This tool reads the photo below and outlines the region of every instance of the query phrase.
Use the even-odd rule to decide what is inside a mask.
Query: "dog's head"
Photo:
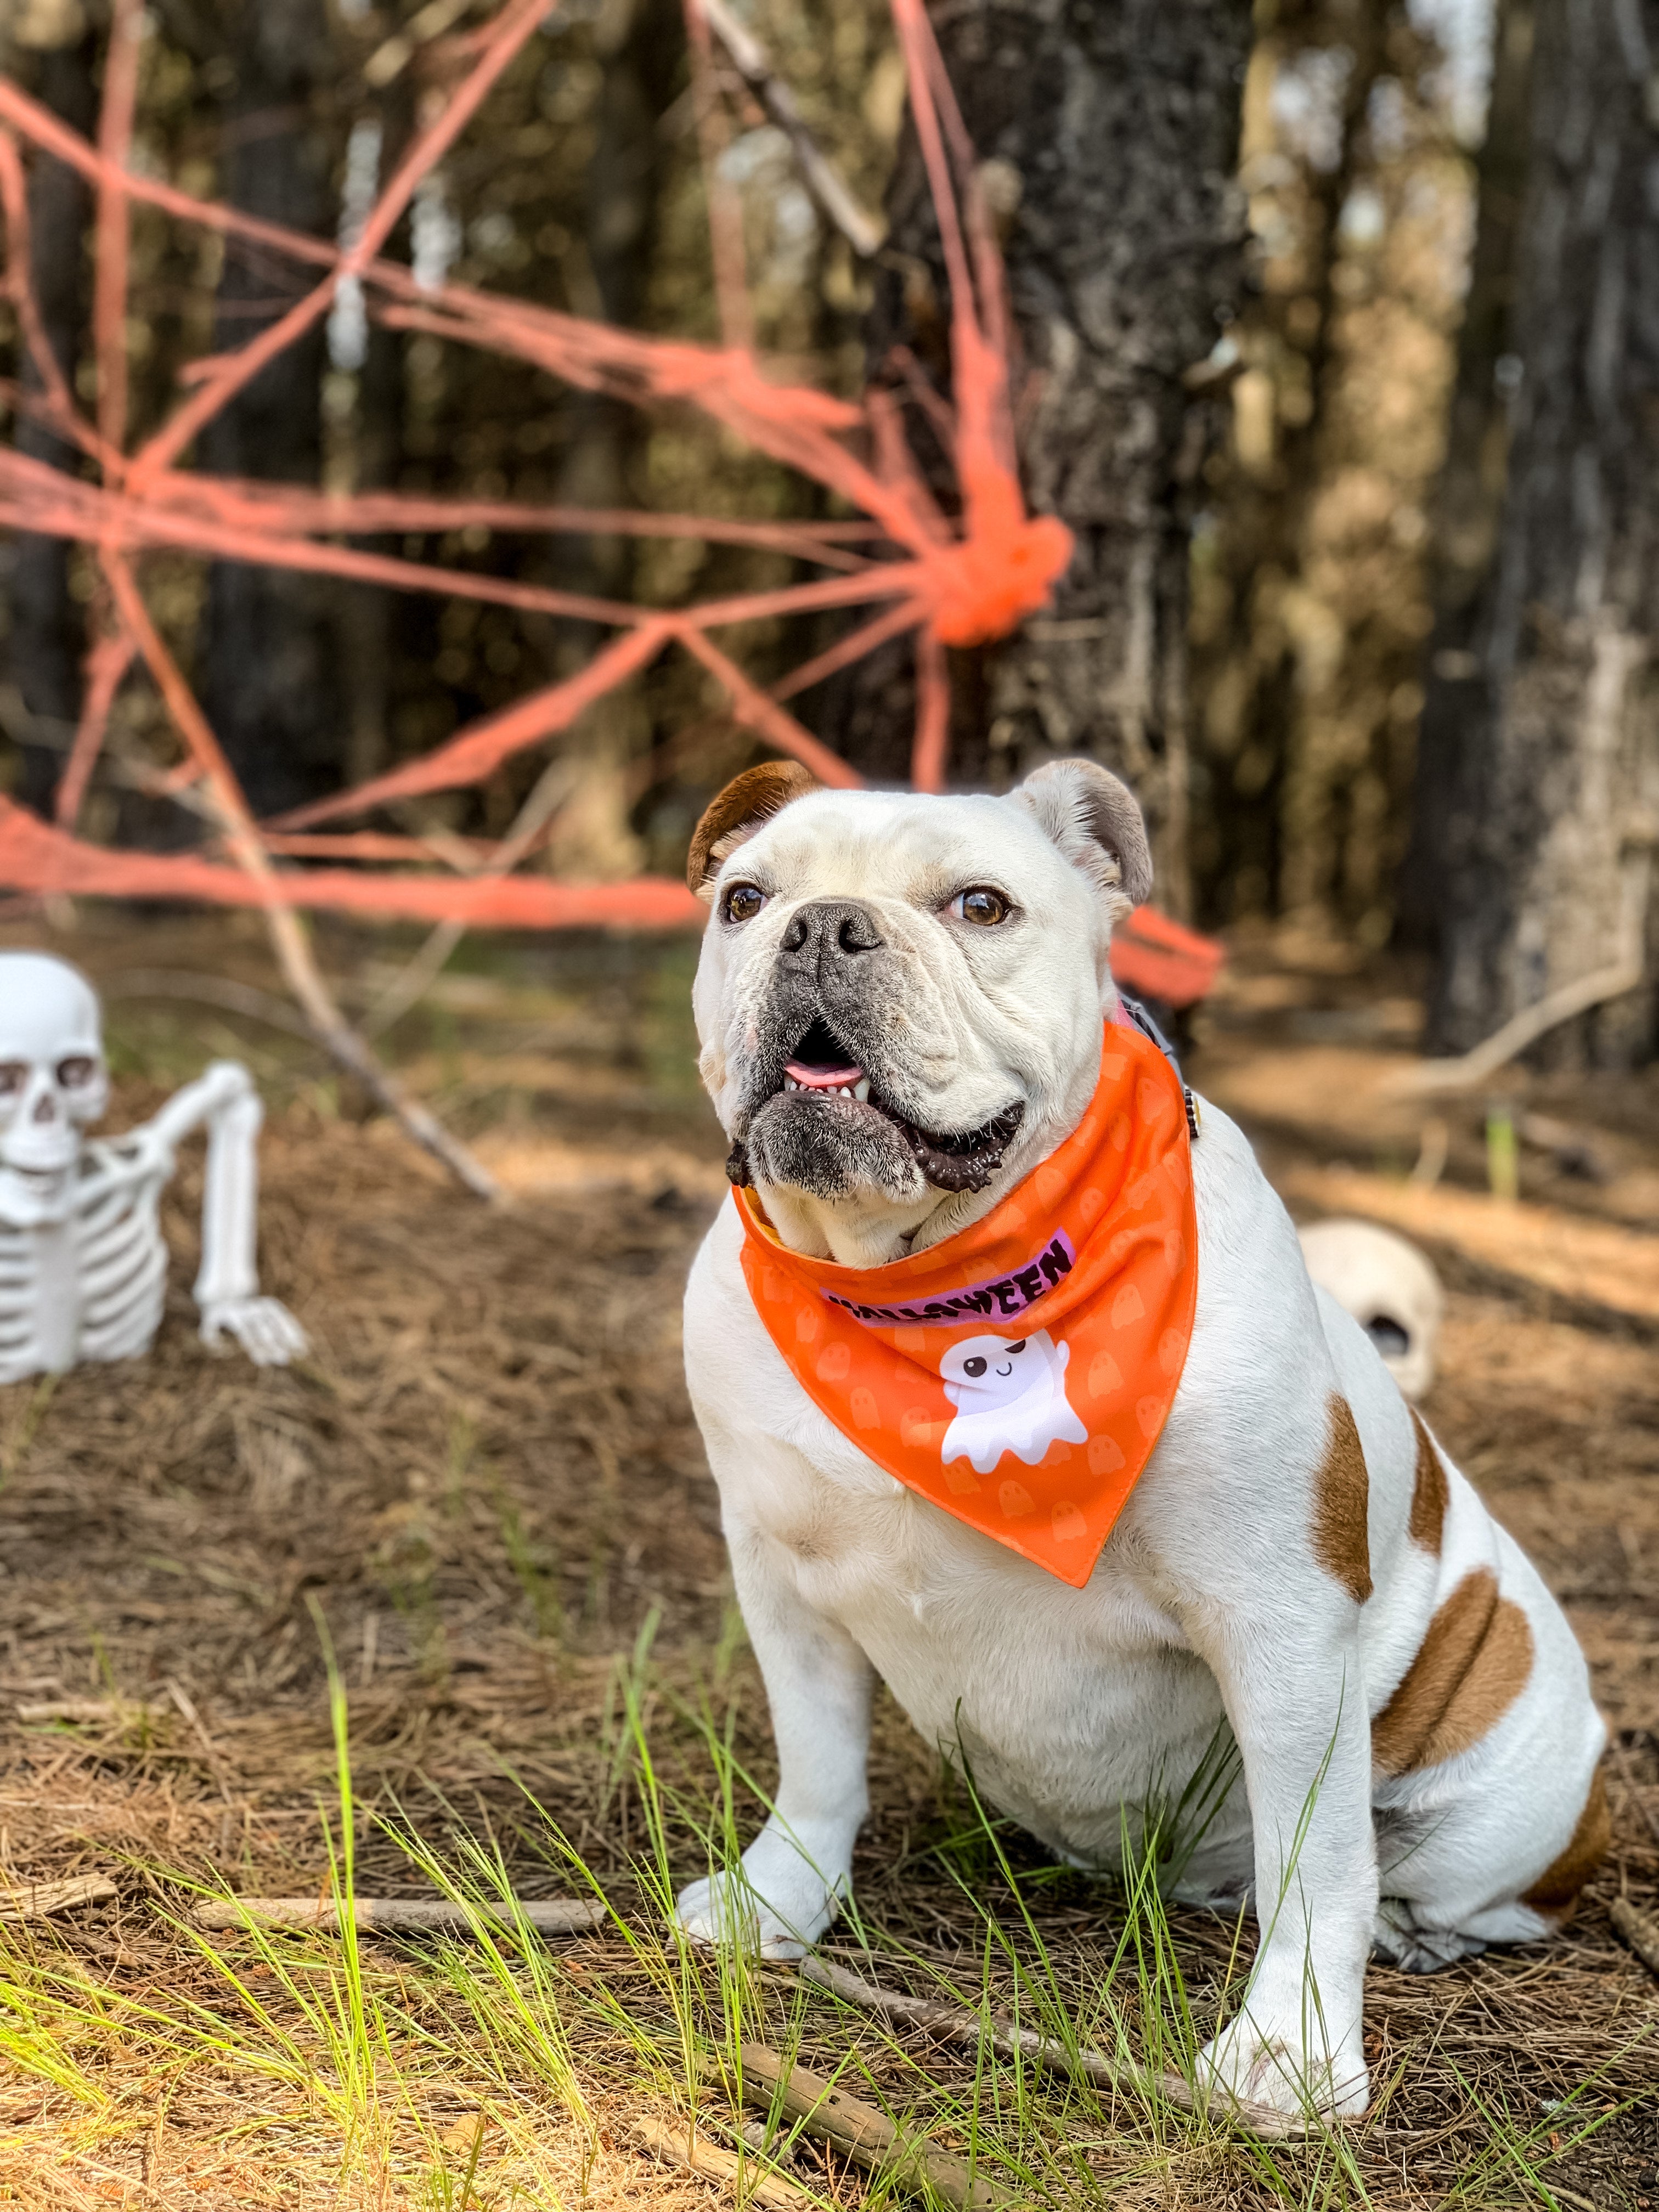
[[[1140,810],[1121,781],[1091,762],[1068,759],[1039,770],[1006,799],[823,790],[797,767],[769,763],[738,777],[714,799],[693,837],[688,875],[712,908],[694,992],[702,1076],[733,1146],[733,1177],[753,1180],[787,1243],[868,1265],[952,1230],[985,1207],[1080,1119],[1097,1077],[1111,926],[1150,890],[1151,862]]]

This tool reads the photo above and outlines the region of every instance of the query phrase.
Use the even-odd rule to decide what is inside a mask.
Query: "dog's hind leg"
[[[1413,1906],[1403,1899],[1387,1898],[1380,1902],[1373,1937],[1372,1957],[1410,1973],[1429,1974],[1441,1972],[1465,1957],[1480,1954],[1487,1947],[1486,1941],[1464,1929],[1426,1928],[1417,1922]]]
[[[1373,1957],[1407,1972],[1426,1974],[1440,1972],[1464,1958],[1480,1955],[1491,1947],[1538,1941],[1553,1932],[1566,1914],[1550,1914],[1516,1899],[1469,1914],[1457,1928],[1440,1928],[1418,1921],[1414,1907],[1405,1900],[1389,1898],[1380,1904],[1373,1939]]]
[[[1390,1785],[1395,1802],[1376,1809],[1381,1901],[1374,1931],[1374,1954],[1413,1972],[1433,1972],[1493,1945],[1536,1942],[1565,1922],[1607,1850],[1609,1817],[1596,1758],[1601,1725],[1586,1703],[1584,1713],[1519,1714],[1473,1758]],[[1551,1720],[1570,1723],[1577,1717],[1580,1725],[1561,1729],[1547,1757],[1539,1738]]]

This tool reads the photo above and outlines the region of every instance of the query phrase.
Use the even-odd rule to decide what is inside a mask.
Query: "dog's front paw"
[[[769,1959],[799,1958],[834,1920],[848,1880],[843,1868],[836,1867],[828,1877],[793,1836],[768,1828],[750,1844],[737,1873],[719,1875],[689,1886],[677,1899],[676,1917],[684,1931],[696,1942],[740,1948]]]
[[[794,1959],[802,1956],[817,1928],[808,1934],[757,1896],[741,1876],[720,1875],[693,1883],[682,1892],[676,1901],[676,1917],[681,1929],[693,1942],[717,1948],[735,1948],[770,1959]],[[827,1926],[830,1914],[822,1914],[818,1927]]]
[[[1299,2024],[1285,2029],[1254,2019],[1247,2012],[1199,2052],[1194,2072],[1195,2086],[1223,2099],[1255,2132],[1286,2135],[1303,2132],[1327,2119],[1360,2116],[1369,2102],[1368,2072],[1362,2051],[1342,2045],[1331,2056],[1321,2047],[1310,2051]]]

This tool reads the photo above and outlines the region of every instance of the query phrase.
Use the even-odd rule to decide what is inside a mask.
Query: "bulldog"
[[[1148,1349],[1179,1374],[1135,1402],[1151,1437],[1091,1570],[1056,1569],[1030,1531],[1041,1483],[1123,1485],[1081,1373],[1123,1381],[1110,1351],[1064,1359],[1042,1300],[1059,1305],[1082,1255],[1061,1237],[1036,1266],[933,1309],[864,1304],[847,1288],[981,1233],[1066,1176],[1127,1030],[1108,966],[1112,927],[1152,887],[1142,815],[1126,786],[1094,763],[1068,759],[1041,769],[1006,798],[829,791],[789,765],[751,769],[714,799],[694,836],[689,874],[711,909],[693,992],[703,1079],[728,1137],[734,1185],[691,1269],[684,1325],[688,1383],[718,1488],[737,1594],[768,1692],[780,1768],[774,1809],[735,1872],[685,1888],[677,1913],[691,1937],[796,1956],[826,1930],[848,1891],[878,1674],[927,1741],[969,1762],[977,1790],[1066,1862],[1112,1872],[1232,1738],[1243,1778],[1175,1856],[1176,1897],[1255,1915],[1260,1942],[1239,2008],[1198,2057],[1206,2091],[1301,2124],[1367,2107],[1362,1984],[1370,1954],[1420,1972],[1559,1927],[1606,1850],[1608,1821],[1597,1767],[1605,1736],[1574,1636],[1539,1576],[1403,1397],[1365,1331],[1308,1276],[1293,1226],[1237,1127],[1211,1103],[1189,1100],[1191,1138],[1166,1115],[1160,1152],[1196,1223],[1195,1294],[1181,1315],[1179,1225],[1146,1248],[1176,1319]],[[956,1325],[935,1383],[945,1413],[886,1441],[879,1386],[905,1340],[934,1343],[942,1316]],[[818,1343],[819,1311],[869,1349],[871,1389],[837,1397],[817,1376],[865,1358],[858,1344],[803,1365],[755,1286],[791,1269],[809,1278],[794,1306],[801,1334]],[[1056,1539],[1099,1526],[1071,1498],[1052,1510]],[[931,1486],[909,1471],[953,1446],[960,1452]],[[1155,1115],[1169,1102],[1146,1074],[1136,1096]],[[1150,1171],[1113,1206],[1164,1190]],[[1000,1486],[975,1469],[1005,1445]]]

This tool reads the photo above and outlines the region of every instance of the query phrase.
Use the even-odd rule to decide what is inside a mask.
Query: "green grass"
[[[1164,1901],[1184,1832],[1212,1815],[1234,1760],[1219,1742],[1198,1793],[1163,1808],[1112,1905],[1112,1932],[1097,1971],[1082,1978],[1046,1907],[1056,1870],[1021,1866],[963,1769],[933,1856],[961,1937],[952,1952],[882,1929],[850,1904],[837,1937],[862,1943],[865,1977],[1039,2032],[1067,2051],[1101,2051],[1124,2065],[1124,2086],[1107,2095],[1056,2069],[967,2044],[927,2043],[736,1949],[714,1955],[686,1944],[672,1921],[673,1894],[696,1870],[731,1871],[766,1796],[738,1754],[735,1682],[676,1696],[653,1663],[651,1622],[616,1673],[608,1723],[609,1801],[628,1791],[638,1841],[624,1879],[600,1882],[559,1825],[526,1793],[514,1858],[489,1828],[454,1820],[441,1847],[404,1812],[369,1816],[352,1788],[346,1688],[328,1650],[336,1789],[318,1811],[328,1893],[340,1908],[340,1936],[244,1926],[225,1936],[200,1929],[188,1908],[214,1889],[161,1866],[134,1867],[175,1948],[176,1971],[164,1977],[112,1973],[50,1925],[0,1929],[0,2059],[11,2086],[33,2084],[29,2113],[11,2096],[0,2132],[0,2185],[31,2154],[40,2173],[126,2172],[137,2142],[176,2130],[192,2194],[161,2203],[335,2203],[442,2209],[597,2205],[647,2190],[691,2203],[704,2185],[644,2167],[625,2134],[632,2117],[693,2117],[712,2139],[737,2147],[744,2041],[757,2039],[840,2081],[902,2124],[927,2131],[1023,2204],[1331,2208],[1424,2201],[1382,2185],[1391,2165],[1368,2154],[1365,2131],[1327,2130],[1304,2144],[1268,2143],[1163,2099],[1146,2076],[1190,2070],[1197,2046],[1243,1989],[1243,1941],[1233,1940],[1219,1990],[1194,2003]],[[1522,2115],[1465,2082],[1484,2143],[1440,2199],[1468,2207],[1532,2204],[1575,2210],[1551,2185],[1551,2167],[1613,2118],[1589,2080],[1545,2115]],[[407,1875],[470,1913],[467,1937],[361,1942],[352,1923],[362,1836],[395,1844]],[[594,1938],[539,1938],[514,1908],[526,1838],[561,1893],[599,1898],[607,1917]],[[766,2154],[814,2203],[843,2205],[850,2185],[774,2115]],[[1385,2114],[1399,2087],[1399,2066],[1376,2088]],[[866,2191],[879,2212],[893,2187],[878,2180]]]

